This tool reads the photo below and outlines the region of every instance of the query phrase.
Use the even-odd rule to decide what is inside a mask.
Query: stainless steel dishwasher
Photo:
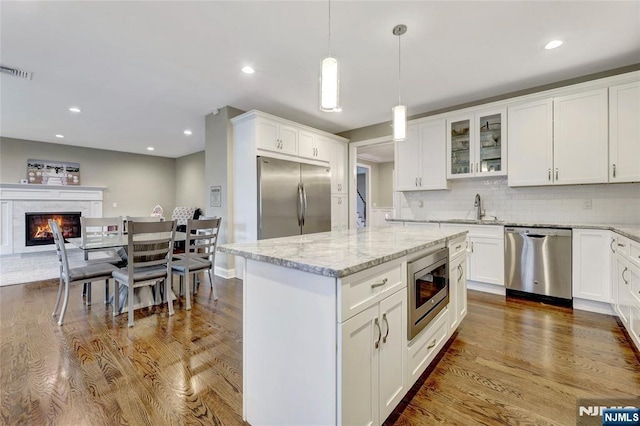
[[[507,293],[512,292],[529,293],[547,297],[572,300],[572,229],[509,227],[505,227],[505,278]]]

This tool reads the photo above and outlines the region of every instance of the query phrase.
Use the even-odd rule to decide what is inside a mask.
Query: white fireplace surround
[[[25,242],[25,212],[80,212],[83,217],[102,217],[104,187],[70,186],[23,184],[0,184],[0,254],[14,254],[44,251],[51,251],[55,249],[53,245],[34,246],[26,247]]]

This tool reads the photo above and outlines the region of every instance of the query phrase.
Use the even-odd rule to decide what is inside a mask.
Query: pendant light
[[[339,68],[337,58],[331,55],[331,2],[329,0],[328,5],[328,36],[329,52],[328,56],[322,59],[321,64],[320,89],[320,110],[327,112],[337,112],[341,111],[339,104]]]
[[[407,107],[401,104],[400,90],[401,74],[401,35],[405,34],[408,26],[400,24],[393,28],[393,34],[398,36],[398,104],[392,108],[393,116],[392,120],[393,132],[393,141],[404,141],[406,137],[407,127]]]

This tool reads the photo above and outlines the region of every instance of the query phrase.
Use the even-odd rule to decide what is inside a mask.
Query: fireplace
[[[80,222],[81,212],[25,212],[25,246],[34,246],[45,245],[54,243],[52,232],[48,224],[49,219],[55,220],[59,225],[64,238],[68,238],[81,237],[81,224]]]

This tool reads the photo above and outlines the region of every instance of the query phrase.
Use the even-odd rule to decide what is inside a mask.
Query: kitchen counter
[[[251,242],[226,244],[218,246],[218,250],[225,253],[325,276],[340,278],[433,246],[464,235],[466,232],[457,232],[434,230],[409,229],[390,226],[375,228],[363,228],[270,239]]]
[[[447,223],[473,225],[488,225],[509,226],[532,227],[561,228],[597,229],[608,230],[616,232],[639,243],[640,241],[640,225],[634,225],[622,224],[618,225],[612,224],[587,224],[565,223],[564,224],[554,223],[521,222],[511,221],[487,220],[463,219],[430,220],[410,219],[404,219],[395,218],[391,219],[387,219],[387,222],[401,222],[424,223]]]

